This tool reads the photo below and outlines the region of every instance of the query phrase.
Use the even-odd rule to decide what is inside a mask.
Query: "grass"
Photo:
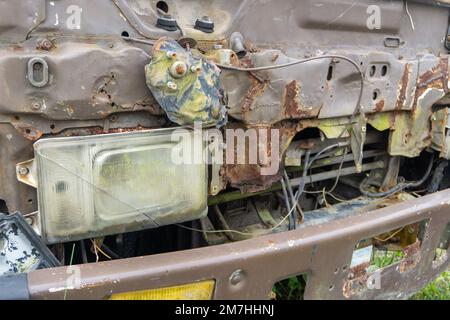
[[[434,281],[428,285],[423,289],[419,292],[411,297],[409,298],[412,300],[450,300],[450,272],[447,271],[443,273]]]
[[[303,300],[304,291],[306,286],[306,275],[300,275],[293,277],[289,278],[276,283],[274,286],[272,291],[273,295],[273,299],[280,300]]]

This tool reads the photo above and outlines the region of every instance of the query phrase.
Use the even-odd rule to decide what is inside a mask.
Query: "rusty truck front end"
[[[449,1],[415,0],[408,1],[286,0],[280,1],[78,0],[0,2],[0,286],[3,299],[284,299],[277,286],[293,276],[302,283],[298,297],[309,299],[407,299],[448,268],[450,229],[450,174]]]

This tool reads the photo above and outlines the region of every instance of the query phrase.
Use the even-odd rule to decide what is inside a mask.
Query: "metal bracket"
[[[360,173],[362,169],[363,149],[366,138],[367,124],[367,119],[362,115],[358,117],[357,122],[353,124],[351,131],[351,147],[354,158],[357,173]]]
[[[37,174],[35,158],[27,161],[18,163],[16,166],[16,173],[18,181],[19,181],[32,187],[37,188]]]

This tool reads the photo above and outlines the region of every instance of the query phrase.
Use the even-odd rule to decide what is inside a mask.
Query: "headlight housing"
[[[158,130],[90,136],[47,139],[41,140],[34,144],[36,159],[39,211],[41,218],[42,234],[47,243],[63,242],[133,231],[197,219],[207,215],[207,176],[206,163],[175,163],[173,158],[174,152],[191,159],[198,156],[186,153],[203,152],[203,143],[201,138],[186,130],[178,131],[174,140],[173,129]],[[182,146],[188,142],[191,147],[192,143],[201,144],[202,148],[186,148]]]

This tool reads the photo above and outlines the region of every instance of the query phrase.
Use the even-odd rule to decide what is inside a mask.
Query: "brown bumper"
[[[450,189],[441,192],[356,216],[345,218],[321,225],[309,226],[298,230],[263,236],[255,239],[198,249],[77,266],[77,269],[65,267],[35,271],[30,273],[28,277],[29,292],[32,299],[63,299],[65,294],[67,299],[104,299],[115,293],[165,287],[209,279],[216,279],[214,299],[268,299],[275,282],[293,275],[304,273],[308,273],[308,281],[305,294],[305,299],[363,299],[406,298],[449,267],[448,248],[446,257],[438,265],[433,262],[435,251],[446,226],[450,220]],[[384,232],[427,219],[428,223],[415,266],[405,270],[396,264],[384,268],[381,273],[381,289],[369,289],[359,290],[353,295],[344,292],[348,286],[349,265],[355,245],[358,241],[375,236]],[[81,283],[72,279],[79,274]]]

